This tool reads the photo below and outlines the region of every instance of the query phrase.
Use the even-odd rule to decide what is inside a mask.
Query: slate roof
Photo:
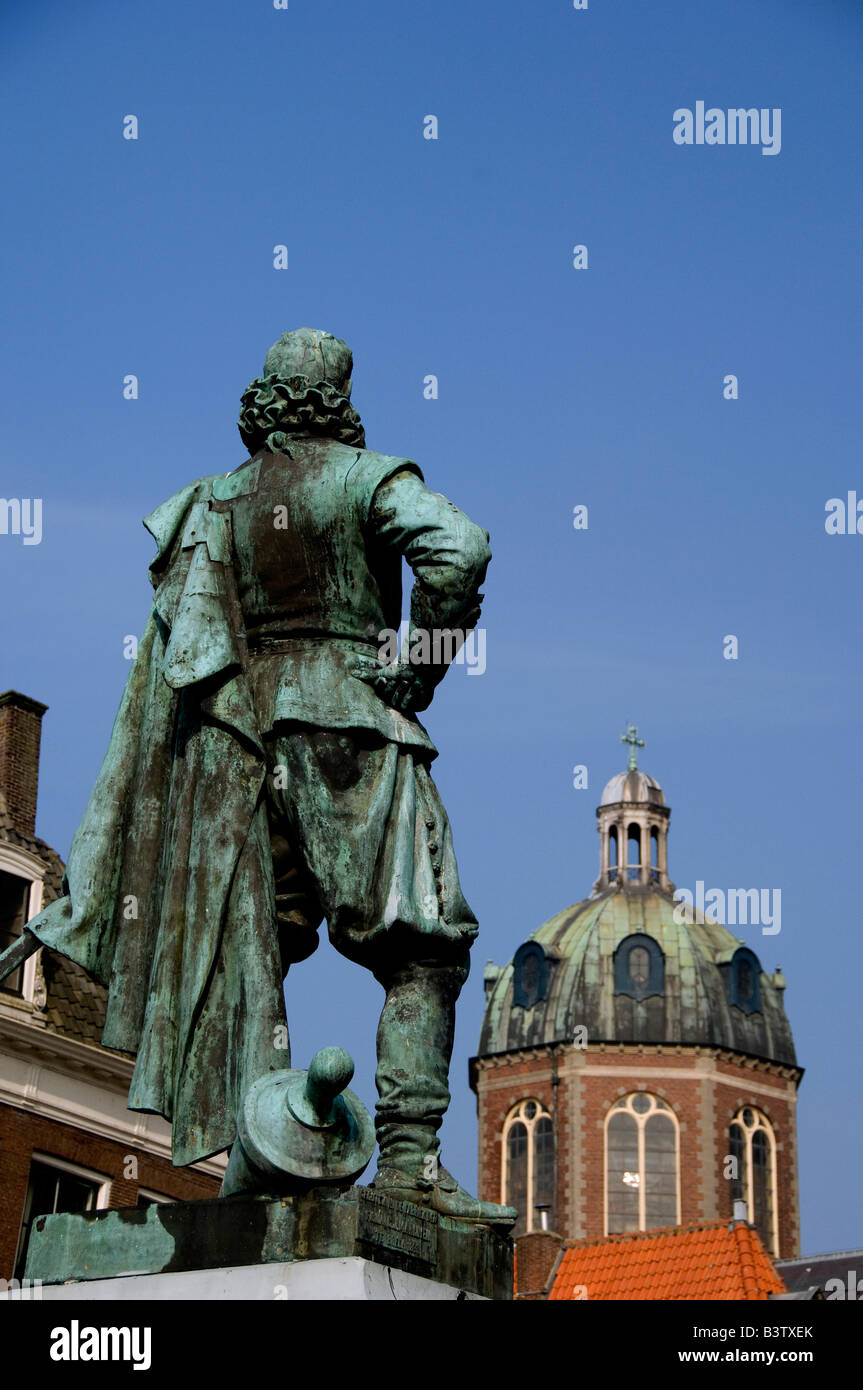
[[[816,1286],[823,1290],[829,1280],[839,1279],[847,1292],[849,1285],[853,1290],[863,1279],[863,1250],[859,1249],[781,1260],[776,1264],[790,1292],[803,1292]]]
[[[724,926],[691,909],[676,912],[685,919],[676,923],[674,899],[660,888],[628,886],[624,889],[613,887],[568,908],[545,923],[527,939],[543,945],[549,966],[547,997],[528,1008],[513,1005],[514,986],[512,962],[499,970],[486,971],[491,983],[479,1044],[480,1057],[572,1039],[576,1026],[585,1026],[589,1042],[644,1042],[716,1046],[794,1066],[796,1062],[793,1040],[783,1001],[783,980],[762,970],[760,977],[761,1010],[747,1013],[729,1002],[726,970],[740,941]],[[615,994],[614,953],[621,941],[638,932],[654,938],[664,954],[664,992],[638,1001],[627,994]]]
[[[664,1301],[715,1300],[764,1301],[769,1295],[785,1293],[785,1285],[775,1269],[755,1229],[743,1222],[722,1221],[687,1227],[679,1227],[565,1244],[553,1281],[548,1300],[569,1301],[586,1296],[589,1301],[628,1300],[657,1300]]]
[[[49,1028],[58,1033],[100,1046],[107,1006],[107,991],[90,978],[78,965],[58,955],[43,950],[42,963],[47,991],[47,1001],[44,1013]]]

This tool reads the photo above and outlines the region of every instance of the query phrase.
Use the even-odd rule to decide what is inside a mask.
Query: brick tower
[[[801,1075],[783,1002],[784,976],[765,972],[754,950],[711,917],[676,902],[668,875],[667,843],[670,812],[659,784],[637,768],[632,739],[629,768],[608,782],[597,810],[601,869],[591,896],[566,909],[532,933],[505,967],[486,967],[486,1004],[478,1056],[471,1062],[471,1083],[478,1099],[480,1196],[518,1207],[519,1264],[530,1288],[529,1260],[547,1265],[542,1231],[573,1240],[719,1220],[745,1214],[774,1258],[799,1254],[796,1097]]]

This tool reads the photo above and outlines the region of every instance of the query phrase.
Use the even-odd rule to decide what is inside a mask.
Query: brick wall
[[[688,1225],[731,1216],[730,1184],[723,1171],[731,1117],[745,1104],[764,1111],[775,1130],[780,1257],[799,1253],[799,1202],[797,1176],[795,1078],[784,1069],[703,1048],[656,1048],[646,1047],[561,1049],[557,1056],[558,1198],[555,1227],[565,1239],[600,1238],[604,1235],[605,1155],[605,1123],[608,1110],[621,1096],[643,1088],[659,1096],[672,1108],[679,1125],[681,1224]],[[478,1072],[479,1126],[479,1189],[484,1200],[501,1201],[502,1129],[508,1113],[522,1100],[533,1097],[554,1114],[552,1049],[538,1048],[535,1052],[495,1058],[492,1065],[481,1065]]]
[[[108,1205],[112,1208],[136,1205],[139,1186],[181,1200],[212,1198],[218,1195],[219,1179],[188,1169],[174,1168],[170,1161],[136,1149],[128,1143],[115,1142],[35,1114],[0,1104],[0,1278],[10,1278],[12,1274],[33,1151],[62,1159],[103,1175],[111,1183]],[[124,1178],[124,1168],[130,1155],[137,1160],[137,1178]]]

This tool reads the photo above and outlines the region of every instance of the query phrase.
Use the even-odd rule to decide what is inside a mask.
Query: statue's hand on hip
[[[372,686],[383,701],[396,711],[406,714],[426,709],[431,703],[432,695],[419,673],[409,665],[400,662],[387,666],[382,666],[370,659],[360,658],[354,674]]]

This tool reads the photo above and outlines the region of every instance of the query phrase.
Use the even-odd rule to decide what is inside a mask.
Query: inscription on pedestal
[[[438,1264],[438,1216],[410,1203],[395,1201],[365,1189],[360,1189],[357,1238],[362,1247],[379,1262],[396,1264],[400,1267],[420,1265],[432,1269]]]

